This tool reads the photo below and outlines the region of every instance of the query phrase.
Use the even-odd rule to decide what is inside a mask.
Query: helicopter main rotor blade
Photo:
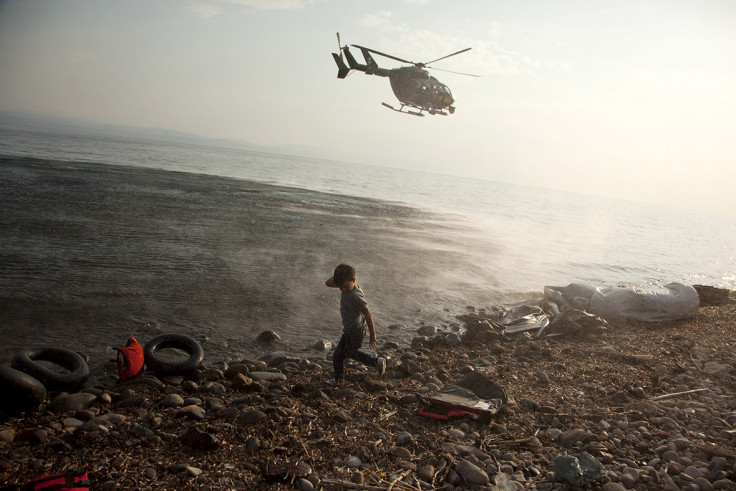
[[[472,74],[466,73],[447,70],[437,68],[428,66],[425,66],[425,68],[443,72],[451,73],[480,78],[483,76]]]
[[[383,53],[372,49],[353,44],[352,46],[356,47],[363,50],[391,59],[404,63],[414,64],[416,65],[417,63],[399,58],[394,56]]]
[[[431,63],[433,63],[450,57],[459,54],[463,53],[472,49],[471,47],[464,49],[459,51],[442,57],[435,60],[433,60],[424,64],[425,66]]]
[[[343,57],[343,53],[342,49],[340,36],[339,32],[337,32],[338,50],[339,54],[341,59],[345,59]]]

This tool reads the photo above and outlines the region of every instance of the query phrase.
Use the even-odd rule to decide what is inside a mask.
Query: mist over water
[[[131,333],[143,342],[162,332],[182,332],[209,337],[205,347],[214,359],[256,355],[275,348],[307,355],[317,339],[337,340],[340,330],[337,291],[323,286],[336,264],[344,261],[354,265],[376,320],[379,341],[407,342],[422,322],[447,325],[468,306],[489,307],[540,297],[544,286],[584,281],[597,284],[646,286],[676,281],[736,288],[736,265],[731,251],[736,237],[736,221],[698,213],[547,190],[376,167],[223,149],[0,126],[0,206],[0,330],[9,342],[0,349],[0,359],[7,360],[20,349],[41,344],[66,346],[104,357],[106,346],[121,346]],[[283,336],[280,344],[266,348],[253,344],[256,334],[270,328]],[[387,330],[395,322],[407,325],[405,330]]]

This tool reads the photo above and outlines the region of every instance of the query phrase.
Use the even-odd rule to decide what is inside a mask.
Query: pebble
[[[182,407],[184,404],[184,400],[179,394],[173,393],[171,394],[167,394],[162,401],[162,406],[166,408],[171,407]]]
[[[303,478],[299,478],[296,482],[296,486],[299,491],[311,491],[314,489],[314,485],[308,480]]]
[[[413,437],[411,434],[405,431],[401,431],[397,436],[397,444],[402,445],[403,445],[412,441]]]
[[[344,459],[344,463],[347,467],[352,468],[359,468],[362,464],[361,459],[356,456],[349,456]]]
[[[462,460],[457,465],[455,470],[461,478],[470,483],[483,485],[489,482],[488,474],[477,466],[467,460]]]
[[[391,455],[398,458],[403,459],[410,459],[412,456],[411,452],[406,448],[404,447],[393,447],[390,451]]]
[[[49,406],[49,409],[57,413],[78,411],[86,408],[90,403],[96,399],[95,395],[83,392],[81,392],[55,398]]]
[[[255,425],[267,419],[267,415],[263,412],[258,410],[250,410],[242,413],[237,417],[235,421],[237,424],[244,425],[248,426]]]
[[[562,432],[557,439],[559,444],[565,447],[569,447],[578,442],[585,436],[585,431],[581,428],[577,428]]]

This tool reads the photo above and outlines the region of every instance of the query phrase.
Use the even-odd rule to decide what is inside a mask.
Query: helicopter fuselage
[[[401,103],[421,109],[427,109],[430,113],[452,107],[454,100],[449,88],[432,76],[424,69],[416,67],[403,67],[396,69],[390,70],[389,77],[392,90],[397,98]]]

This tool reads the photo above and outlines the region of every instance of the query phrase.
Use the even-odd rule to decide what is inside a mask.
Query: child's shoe
[[[379,376],[383,376],[385,374],[386,368],[386,359],[382,357],[378,357],[376,366],[378,373]]]

